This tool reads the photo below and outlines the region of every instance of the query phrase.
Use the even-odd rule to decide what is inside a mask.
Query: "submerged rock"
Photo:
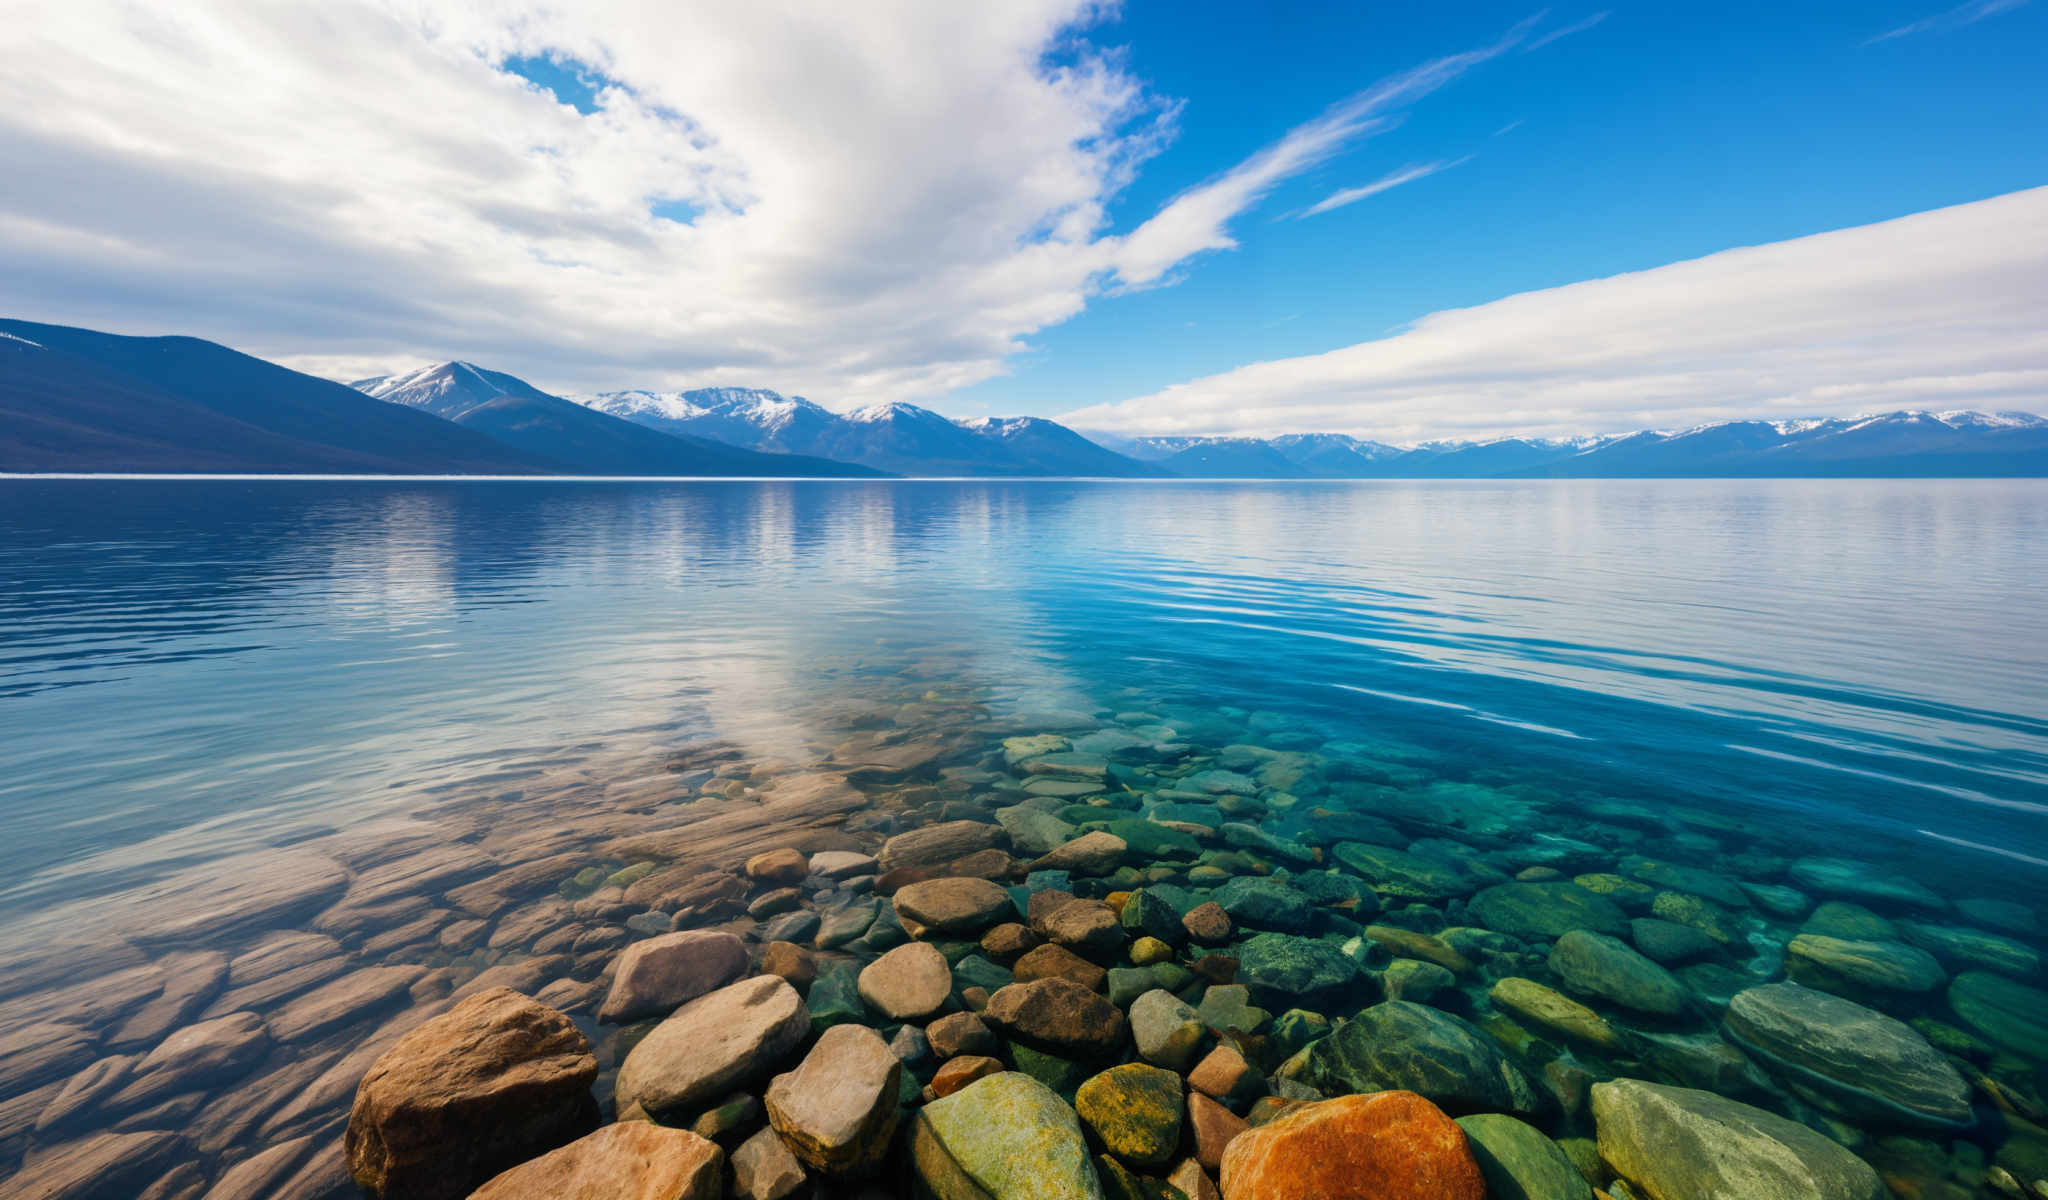
[[[828,1029],[795,1070],[777,1077],[764,1094],[769,1121],[807,1168],[835,1175],[864,1175],[876,1168],[887,1151],[898,1122],[902,1064],[878,1034],[864,1026],[842,1025]]]
[[[1207,1038],[1208,1030],[1194,1009],[1168,991],[1157,989],[1142,993],[1130,1006],[1129,1022],[1139,1056],[1145,1061],[1173,1071],[1184,1071],[1193,1061]]]
[[[942,878],[910,884],[899,890],[894,897],[894,906],[899,917],[909,919],[926,930],[949,933],[976,933],[1016,914],[1008,891],[992,881],[976,878]]]
[[[1375,891],[1388,895],[1429,900],[1439,900],[1468,895],[1477,888],[1479,880],[1465,869],[1388,847],[1360,842],[1343,842],[1332,848],[1332,854],[1344,868],[1362,877]]]
[[[1462,1130],[1436,1106],[1407,1091],[1387,1091],[1372,1095],[1352,1095],[1303,1105],[1231,1139],[1221,1158],[1221,1190],[1224,1200],[1329,1200],[1336,1197],[1369,1197],[1373,1200],[1488,1200],[1487,1186]]]
[[[1069,979],[1055,977],[1008,985],[993,993],[982,1016],[991,1026],[1045,1049],[1086,1056],[1107,1056],[1122,1046],[1128,1037],[1126,1016],[1097,993]]]
[[[1288,932],[1301,932],[1312,928],[1316,917],[1316,907],[1304,893],[1277,879],[1254,876],[1244,876],[1233,879],[1214,893],[1214,902],[1221,906],[1235,925]]]
[[[1368,1008],[1307,1049],[1303,1081],[1327,1094],[1360,1093],[1394,1090],[1411,1091],[1450,1112],[1503,1111],[1532,1116],[1544,1106],[1529,1078],[1505,1056],[1498,1042],[1470,1024],[1447,1013],[1410,1002],[1390,1001]]]
[[[1362,984],[1362,977],[1357,963],[1329,943],[1276,932],[1257,934],[1238,948],[1238,981],[1246,985],[1259,1002],[1276,1007],[1300,1005],[1323,1007],[1339,1000]]]
[[[1613,1052],[1622,1049],[1621,1037],[1607,1021],[1591,1009],[1535,981],[1519,977],[1507,977],[1496,982],[1488,993],[1495,1006],[1544,1030],[1604,1051]]]
[[[615,1085],[616,1103],[621,1114],[637,1106],[652,1117],[687,1109],[729,1092],[746,1081],[766,1075],[810,1031],[810,1015],[803,1000],[780,976],[762,975],[734,983],[689,1002],[659,1024],[633,1047],[619,1068]]]
[[[1078,1114],[1109,1152],[1125,1162],[1141,1168],[1161,1165],[1168,1161],[1179,1143],[1185,1110],[1181,1077],[1172,1071],[1140,1063],[1118,1065],[1091,1078],[1080,1086],[1074,1100]]]
[[[472,1200],[561,1200],[566,1197],[604,1197],[608,1200],[715,1200],[721,1193],[725,1155],[716,1144],[689,1132],[637,1121],[612,1124],[555,1150],[504,1171],[470,1194]]]
[[[2048,992],[1987,972],[1967,971],[1958,975],[1947,991],[1948,1003],[1960,1018],[1985,1039],[2010,1052],[2038,1061],[2048,1046]]]
[[[1595,1084],[1591,1091],[1600,1158],[1648,1200],[1884,1200],[1887,1194],[1875,1171],[1850,1151],[1805,1126],[1712,1093],[1625,1079]]]
[[[982,1078],[918,1111],[909,1143],[914,1168],[922,1184],[941,1200],[967,1200],[978,1195],[994,1200],[1103,1200],[1103,1192],[1074,1111],[1045,1085],[1018,1072],[1003,1072]]]
[[[512,1165],[567,1143],[594,1128],[598,1114],[590,1089],[598,1070],[588,1042],[565,1015],[502,987],[477,993],[404,1035],[377,1059],[357,1089],[343,1144],[350,1174],[359,1187],[384,1200],[455,1200]]]
[[[1466,1134],[1471,1151],[1486,1182],[1488,1200],[1593,1200],[1591,1186],[1556,1142],[1521,1120],[1501,1114],[1488,1113],[1459,1117],[1456,1123]]]
[[[1469,907],[1474,918],[1488,928],[1520,938],[1555,939],[1572,930],[1584,930],[1615,937],[1628,933],[1628,917],[1614,901],[1567,880],[1547,882],[1513,882],[1492,886],[1473,896]]]
[[[1802,1085],[1847,1115],[1909,1122],[1939,1128],[1955,1128],[1971,1123],[1970,1088],[1951,1064],[1909,1025],[1843,998],[1795,984],[1783,983],[1750,988],[1733,997],[1723,1021],[1732,1040],[1796,1085]]]
[[[1793,881],[1809,891],[1825,895],[1902,907],[1914,907],[1939,910],[1947,906],[1938,895],[1922,885],[1877,865],[1848,859],[1823,857],[1806,857],[1793,862],[1790,871]]]
[[[892,949],[861,969],[857,978],[857,988],[862,999],[874,1010],[890,1020],[919,1020],[938,1012],[946,1003],[952,989],[952,971],[940,951],[928,943],[912,942]]]
[[[1948,977],[1931,953],[1896,941],[1856,941],[1801,932],[1786,945],[1786,973],[1794,981],[1812,987],[1841,992],[1880,991],[1926,992],[1941,987]]]
[[[1687,1009],[1687,989],[1667,971],[1617,939],[1577,928],[1560,936],[1550,952],[1549,966],[1569,990],[1581,995],[1597,997],[1639,1012],[1668,1017],[1681,1015]]]
[[[660,935],[631,945],[620,954],[612,986],[597,1015],[600,1022],[617,1024],[667,1012],[688,1001],[728,983],[744,972],[748,963],[745,944],[730,932],[688,931]]]

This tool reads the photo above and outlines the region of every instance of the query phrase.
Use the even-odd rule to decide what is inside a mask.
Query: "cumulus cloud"
[[[1537,436],[1682,426],[1735,417],[1841,415],[1905,407],[2041,408],[2048,384],[2048,187],[1850,229],[1729,251],[1649,270],[1513,296],[1477,307],[1434,313],[1395,335],[1315,355],[1255,363],[1140,397],[1071,412],[1061,419],[1080,428],[1127,434],[1220,434],[1334,431],[1393,441],[1514,434]]]
[[[813,394],[835,406],[935,395],[997,375],[1031,334],[1070,318],[1103,292],[1168,283],[1192,256],[1233,245],[1228,226],[1270,191],[1518,39],[1423,65],[1349,98],[1123,233],[1111,227],[1107,206],[1177,131],[1178,104],[1151,91],[1101,32],[1110,7],[1095,0],[1010,0],[994,5],[908,0],[825,6],[804,0],[714,0],[682,6],[651,0],[339,0],[335,3],[0,0],[0,159],[9,165],[0,208],[0,312],[135,332],[193,332],[343,379],[452,356],[483,360],[559,389],[761,383]],[[525,77],[538,63],[577,83],[567,102]]]

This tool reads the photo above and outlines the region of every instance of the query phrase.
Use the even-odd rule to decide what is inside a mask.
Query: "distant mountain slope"
[[[1286,435],[1270,438],[1181,436],[1104,440],[1136,457],[1189,477],[1290,478],[1747,477],[1839,477],[2048,476],[2048,419],[2024,412],[1903,411],[1855,418],[1719,422],[1679,432],[1649,431],[1595,437],[1435,443],[1405,448],[1331,434]]]
[[[581,405],[667,433],[720,438],[752,449],[817,455],[911,476],[1004,476],[1073,475],[1143,477],[1160,475],[1158,469],[1103,447],[1054,422],[1036,418],[985,418],[956,422],[929,410],[903,403],[878,404],[841,415],[806,400],[759,389],[721,388],[674,392],[627,391],[568,397]]]
[[[822,458],[782,453],[763,453],[692,434],[655,429],[548,394],[514,376],[463,362],[445,362],[404,374],[355,381],[351,386],[371,397],[431,414],[524,450],[568,462],[577,473],[609,475],[846,477],[876,475],[874,470]]]
[[[182,337],[130,337],[16,320],[0,320],[0,472],[529,474],[563,469],[554,461],[424,414],[377,403],[338,383],[307,376],[204,340]]]

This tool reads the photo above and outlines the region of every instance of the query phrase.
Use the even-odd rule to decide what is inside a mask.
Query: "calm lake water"
[[[833,761],[835,748],[920,706],[1023,733],[1047,711],[1139,727],[1156,718],[1199,746],[1242,743],[1422,765],[1429,777],[1552,797],[1685,813],[1706,867],[1770,838],[1776,853],[1844,855],[1950,896],[2042,905],[2048,874],[2048,481],[1602,481],[1365,483],[70,481],[0,481],[0,814],[0,995],[30,995],[164,952],[238,954],[263,922],[303,928],[308,912],[249,913],[209,872],[261,877],[267,857],[331,853],[359,877],[380,862],[379,837],[430,842],[437,813],[460,813],[468,844],[494,846],[493,803],[518,816],[538,855],[563,852],[572,815],[617,783],[682,770],[673,757],[712,744],[765,774]],[[260,1139],[255,1127],[233,1127],[188,1155],[203,1177]],[[195,890],[219,907],[171,937],[145,928]],[[269,1126],[269,1136],[330,1134],[334,1111]],[[413,955],[424,970],[462,961],[442,922],[441,957]],[[106,1050],[105,1042],[60,1064],[70,1072]]]

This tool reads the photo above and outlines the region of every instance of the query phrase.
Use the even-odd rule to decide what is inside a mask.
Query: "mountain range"
[[[1270,437],[1091,437],[1039,417],[953,419],[901,402],[838,413],[805,399],[747,387],[557,396],[506,373],[459,361],[344,384],[309,376],[198,338],[125,336],[0,318],[0,472],[156,473],[471,474],[860,477],[911,476],[1324,479],[1398,478],[2048,476],[2048,419],[2022,412],[1904,411],[1862,417],[1780,421],[1733,420],[1686,429],[1558,439],[1517,438],[1396,446],[1339,434],[1293,434]]]

